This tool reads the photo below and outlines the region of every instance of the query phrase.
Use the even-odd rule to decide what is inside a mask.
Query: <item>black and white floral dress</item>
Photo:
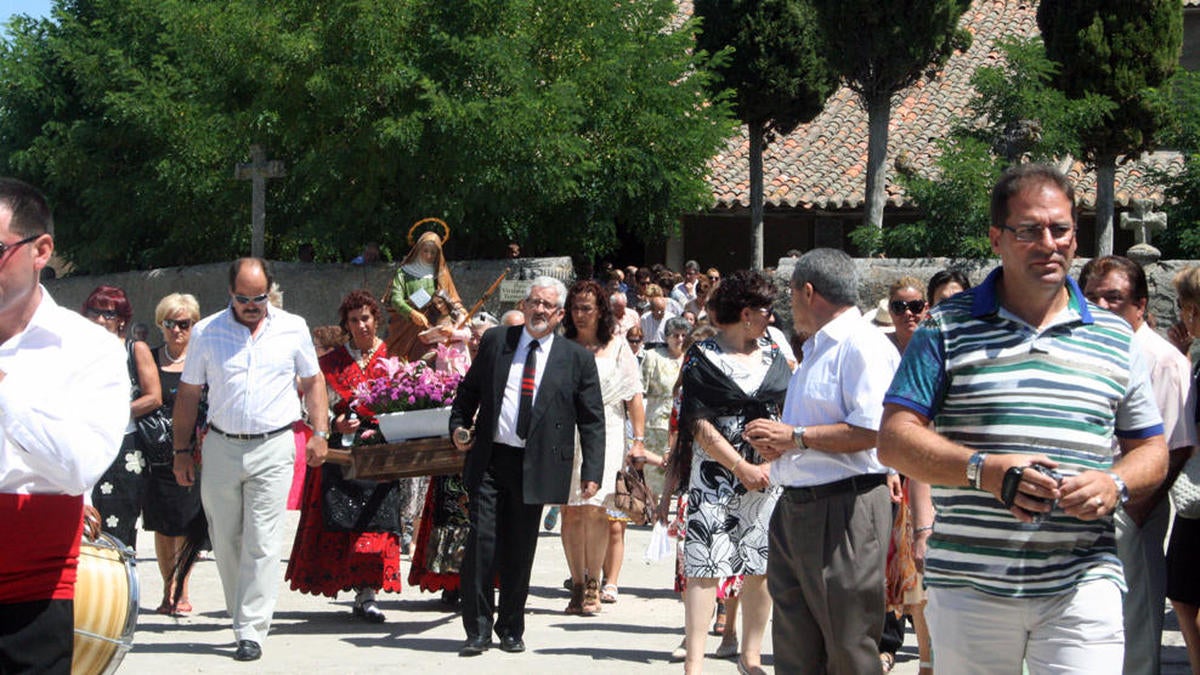
[[[686,530],[684,545],[684,574],[690,578],[721,578],[739,575],[761,575],[766,574],[769,520],[782,489],[773,485],[764,490],[750,491],[726,468],[714,459],[693,440],[687,497]],[[760,341],[762,360],[750,367],[722,351],[716,339],[711,337],[692,346],[683,364],[683,426],[704,418],[748,461],[760,464],[762,460],[742,437],[746,422],[758,418],[778,419],[791,373],[785,359],[775,344],[765,338]]]

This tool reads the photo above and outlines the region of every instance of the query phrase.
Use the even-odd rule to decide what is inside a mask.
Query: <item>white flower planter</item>
[[[450,407],[380,414],[376,416],[380,431],[387,442],[391,443],[420,438],[449,436],[449,423]]]

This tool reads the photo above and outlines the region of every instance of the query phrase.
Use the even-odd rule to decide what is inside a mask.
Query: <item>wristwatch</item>
[[[314,431],[313,434],[326,440],[328,440],[331,434],[327,431]]]
[[[981,489],[982,475],[982,468],[986,457],[986,453],[980,452],[975,452],[968,461],[966,469],[966,477],[970,485],[977,489]]]
[[[798,425],[793,428],[792,436],[794,442],[799,450],[807,450],[808,448],[804,440],[804,434],[806,431],[806,426]]]
[[[1124,480],[1114,472],[1110,471],[1106,471],[1107,475],[1114,481],[1119,493],[1119,505],[1123,505],[1129,501],[1130,497],[1128,488]]]

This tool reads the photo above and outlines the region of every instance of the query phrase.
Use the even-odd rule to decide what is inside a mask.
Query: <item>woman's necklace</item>
[[[176,364],[184,360],[186,356],[186,349],[177,357],[172,357],[170,353],[170,349],[168,346],[164,345],[161,351],[166,361],[170,364]]]
[[[355,358],[356,362],[361,369],[365,370],[374,354],[382,343],[382,340],[376,336],[371,347],[367,350],[360,351],[356,348],[352,349],[352,354]]]

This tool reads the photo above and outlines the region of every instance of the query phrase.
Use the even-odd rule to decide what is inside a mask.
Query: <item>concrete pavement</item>
[[[668,654],[682,639],[683,605],[672,590],[674,560],[670,559],[648,564],[641,559],[651,536],[649,528],[629,528],[620,599],[593,618],[563,615],[569,594],[560,585],[567,574],[557,531],[542,534],[534,569],[525,638],[529,651],[516,655],[493,650],[474,658],[456,656],[464,638],[458,614],[440,603],[438,595],[409,590],[380,597],[389,621],[375,626],[351,618],[352,593],[342,594],[336,601],[289,591],[281,577],[281,594],[262,660],[244,665],[232,660],[234,646],[214,562],[201,560],[192,576],[191,601],[196,610],[188,617],[175,619],[153,613],[161,597],[162,585],[153,556],[153,534],[140,533],[137,570],[141,584],[141,609],[134,648],[125,658],[121,673],[377,673],[404,670],[412,672],[514,674],[580,672],[588,675],[681,672],[682,665],[667,662]],[[1169,631],[1164,637],[1164,674],[1177,675],[1188,673],[1186,652],[1172,615],[1167,617]],[[918,672],[914,640],[910,634],[893,673],[914,675]],[[735,674],[736,662],[709,657],[704,672]],[[289,554],[298,514],[289,512],[285,555]],[[772,672],[770,628],[764,646],[764,664]],[[708,651],[715,650],[720,638],[709,637]],[[407,556],[402,565],[407,576]]]

